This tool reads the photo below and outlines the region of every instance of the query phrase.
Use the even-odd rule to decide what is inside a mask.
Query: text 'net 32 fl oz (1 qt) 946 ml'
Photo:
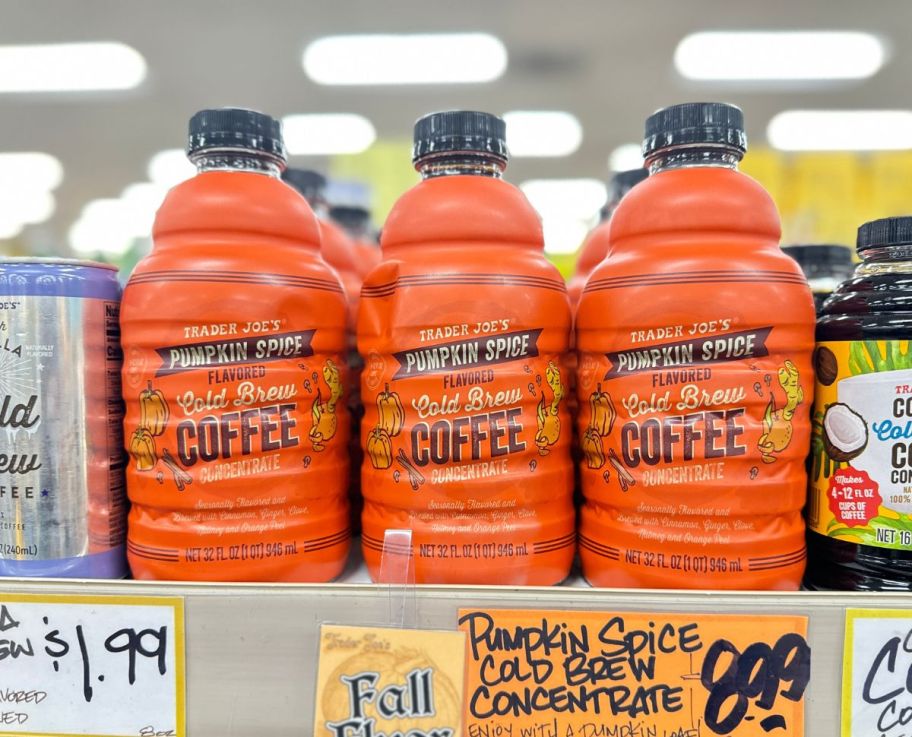
[[[484,113],[453,111],[428,115],[416,123],[414,160],[424,179],[399,199],[384,225],[382,240],[384,262],[365,278],[359,314],[358,345],[365,362],[362,378],[364,459],[362,477],[365,505],[362,521],[364,555],[373,578],[378,574],[385,529],[411,528],[417,583],[514,584],[556,584],[568,575],[575,547],[569,417],[564,403],[567,381],[561,360],[568,347],[570,309],[563,280],[544,257],[541,224],[534,210],[518,189],[500,179],[507,160],[503,120]]]
[[[806,494],[805,460],[809,444],[814,308],[810,290],[796,263],[779,249],[780,224],[773,201],[756,182],[736,170],[747,143],[740,109],[719,103],[694,103],[662,109],[647,120],[644,149],[651,176],[628,193],[611,217],[608,258],[591,274],[577,312],[579,435],[584,458],[580,546],[585,577],[594,585],[718,589],[796,589],[805,567],[804,525],[801,516]]]
[[[155,218],[152,253],[139,263],[125,290],[122,319],[125,359],[123,377],[126,441],[131,456],[127,476],[131,507],[127,552],[136,578],[256,581],[327,581],[340,574],[350,545],[347,487],[349,425],[345,399],[346,301],[339,280],[321,258],[319,225],[305,199],[278,178],[286,160],[278,121],[247,109],[202,110],[190,122],[189,155],[200,173],[171,190]]]

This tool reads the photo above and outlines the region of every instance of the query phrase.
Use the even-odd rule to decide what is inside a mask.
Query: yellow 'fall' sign
[[[314,731],[315,737],[460,737],[464,668],[464,635],[460,632],[451,632],[323,625],[321,630]]]

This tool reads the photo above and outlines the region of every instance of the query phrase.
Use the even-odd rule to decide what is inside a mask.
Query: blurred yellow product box
[[[784,243],[852,243],[860,216],[859,195],[862,167],[858,156],[850,153],[809,153],[794,155],[787,180],[791,191],[792,209],[783,214]]]
[[[865,221],[879,218],[912,214],[912,151],[895,151],[893,152],[878,152],[869,157],[869,174],[866,183]]]
[[[741,163],[740,170],[760,182],[773,198],[780,211],[780,216],[784,210],[789,210],[793,207],[790,199],[791,191],[788,185],[787,163],[782,154],[770,149],[751,149],[747,153]]]
[[[382,224],[395,201],[407,190],[416,184],[419,178],[411,163],[411,142],[407,140],[385,140],[378,140],[365,151],[357,154],[336,155],[330,160],[328,173],[331,179],[360,181],[364,183],[370,188],[372,217],[375,223]]]

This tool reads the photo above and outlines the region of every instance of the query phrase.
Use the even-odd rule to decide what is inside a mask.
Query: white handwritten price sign
[[[459,625],[467,634],[466,709],[464,719],[466,737],[712,737],[716,735],[804,737],[804,695],[810,676],[810,649],[806,640],[807,618],[798,616],[742,616],[593,612],[460,610]]]
[[[912,611],[900,610],[848,609],[846,615],[842,703],[842,737],[906,737],[912,733]]]
[[[63,737],[91,735],[97,737],[185,737],[184,708],[184,624],[183,601],[179,598],[116,596],[53,596],[0,593],[0,735],[39,735]]]

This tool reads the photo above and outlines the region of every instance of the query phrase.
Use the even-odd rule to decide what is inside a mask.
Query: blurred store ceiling
[[[773,115],[787,109],[903,109],[912,107],[907,91],[912,55],[905,36],[912,25],[912,2],[891,0],[868,4],[826,0],[721,3],[708,0],[609,2],[594,0],[462,0],[455,2],[348,0],[259,0],[255,2],[211,0],[0,0],[0,44],[119,41],[137,50],[149,65],[146,79],[137,89],[121,92],[0,94],[0,151],[42,151],[57,157],[63,165],[63,181],[55,191],[56,209],[47,222],[27,226],[14,243],[0,241],[0,251],[68,253],[68,232],[90,200],[118,197],[129,184],[145,181],[149,158],[159,150],[182,147],[188,116],[205,106],[237,105],[259,109],[277,116],[311,112],[358,113],[373,122],[380,144],[408,141],[414,119],[434,109],[473,108],[501,113],[512,110],[558,110],[572,112],[582,124],[583,138],[577,152],[565,157],[515,159],[507,170],[510,181],[575,177],[607,178],[609,153],[617,146],[638,140],[645,116],[660,106],[693,99],[723,99],[743,106],[752,143],[764,145],[766,128]],[[886,41],[889,55],[882,69],[869,80],[847,82],[756,84],[687,81],[674,69],[673,56],[677,44],[690,32],[713,30],[858,30],[874,33]],[[324,35],[357,33],[453,32],[483,31],[502,39],[509,56],[506,72],[496,81],[480,84],[327,87],[311,82],[302,70],[301,55],[307,44]],[[329,167],[327,159],[296,157],[293,164]]]

